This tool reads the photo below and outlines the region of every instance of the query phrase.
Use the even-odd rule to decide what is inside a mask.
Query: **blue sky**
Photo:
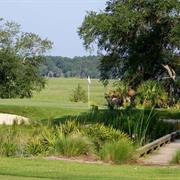
[[[104,9],[106,0],[0,0],[0,17],[1,17],[7,20],[11,20],[21,24],[22,30],[28,32],[33,32],[38,34],[45,39],[46,37],[50,40],[54,42],[54,47],[48,54],[55,55],[66,56],[70,57],[77,56],[89,55],[91,53],[85,51],[81,41],[77,33],[77,29],[81,24],[87,11],[91,10],[98,11],[101,9]]]

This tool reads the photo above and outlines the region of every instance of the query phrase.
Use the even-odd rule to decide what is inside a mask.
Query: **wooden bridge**
[[[139,163],[151,165],[169,165],[170,161],[177,151],[178,150],[180,150],[180,131],[177,131],[172,133],[158,139],[136,150],[136,158],[137,158]]]

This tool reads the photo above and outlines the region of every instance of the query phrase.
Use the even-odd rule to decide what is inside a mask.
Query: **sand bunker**
[[[23,123],[28,124],[29,123],[29,119],[25,117],[11,114],[0,113],[0,124],[12,125],[15,121],[18,125],[19,124]]]

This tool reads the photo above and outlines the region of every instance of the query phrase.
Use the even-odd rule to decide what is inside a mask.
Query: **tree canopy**
[[[40,71],[43,76],[56,77],[74,77],[87,78],[87,76],[90,76],[92,78],[99,78],[99,74],[98,67],[100,62],[98,56],[87,56],[79,57],[77,56],[72,58],[57,56],[47,56],[46,55],[45,60],[40,67]]]
[[[43,54],[52,47],[52,42],[47,39],[41,39],[38,34],[32,33],[22,32],[20,25],[14,22],[11,22],[0,19],[0,98],[31,97],[34,90],[35,91],[40,90],[44,87],[45,81],[40,75],[39,70],[39,66],[42,62]]]
[[[180,68],[180,23],[180,4],[179,0],[109,0],[106,4],[106,8],[98,13],[92,11],[87,14],[78,32],[83,41],[86,48],[92,48],[95,43],[98,47],[98,51],[102,56],[101,63],[99,68],[101,73],[101,80],[105,81],[112,77],[129,80],[128,81],[130,85],[135,86],[139,84],[142,80],[155,79],[159,79],[165,76],[169,76],[170,78],[175,79],[177,70]]]

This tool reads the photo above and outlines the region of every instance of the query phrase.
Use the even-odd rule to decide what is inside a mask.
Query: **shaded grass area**
[[[120,180],[118,179],[126,180],[130,180],[158,179],[165,179],[169,180],[174,179],[180,179],[180,172],[178,168],[160,167],[146,167],[130,165],[114,166],[116,165],[108,165],[86,164],[79,163],[60,161],[54,161],[38,159],[31,159],[1,158],[0,169],[0,178],[4,180],[10,179],[14,180],[21,179],[37,179],[39,178],[44,179],[75,180],[85,180],[83,179],[89,180],[93,179],[104,180]]]
[[[52,107],[40,107],[34,106],[6,105],[0,105],[0,113],[6,113],[15,114],[27,117],[34,121],[37,120],[60,120],[73,119],[77,119],[78,116],[86,116],[86,113],[90,110],[78,108],[78,103],[76,108],[72,108]],[[161,119],[180,119],[180,110],[173,110],[169,109],[165,110],[166,109],[158,109],[156,111]],[[141,109],[135,109],[133,110],[135,113],[138,112],[140,113],[145,110]],[[98,111],[100,112],[104,112],[108,110],[105,109],[102,109]],[[125,110],[118,110],[116,111],[121,111],[123,112]]]
[[[43,119],[50,120],[54,119],[55,118],[64,116],[69,115],[76,116],[85,111],[86,110],[80,109],[63,108],[47,107],[41,107],[25,106],[7,105],[0,105],[0,112],[2,113],[6,113],[15,114],[27,117],[34,121],[43,120]]]

